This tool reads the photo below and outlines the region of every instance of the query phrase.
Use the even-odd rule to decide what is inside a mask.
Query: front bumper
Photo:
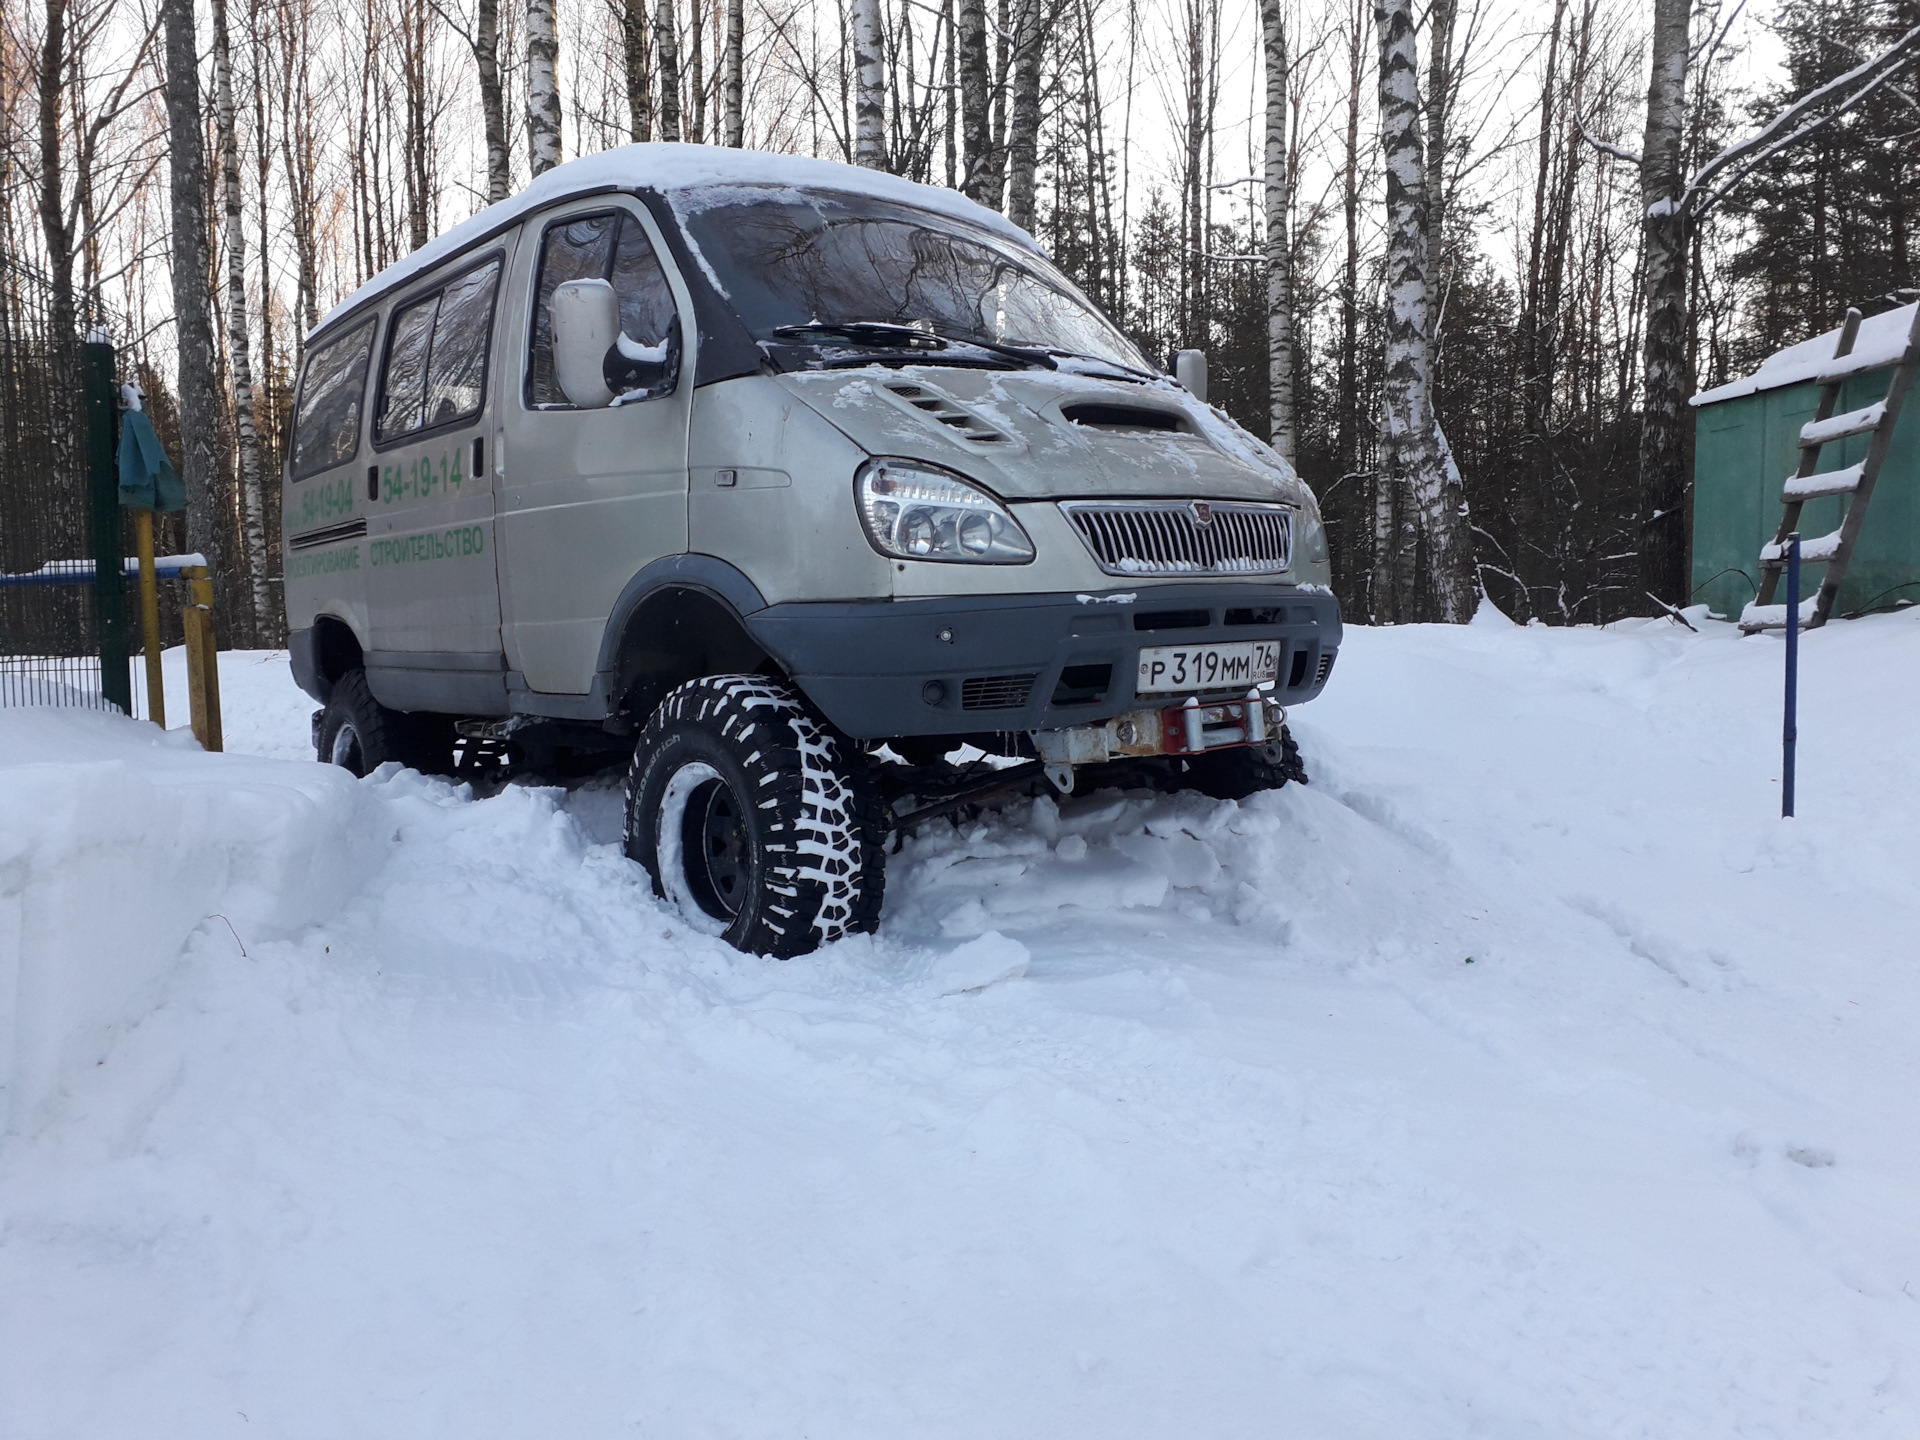
[[[750,632],[837,727],[856,739],[1046,730],[1095,724],[1137,708],[1178,703],[1163,696],[1136,697],[1137,654],[1142,647],[1274,639],[1282,649],[1273,699],[1286,706],[1314,698],[1325,684],[1343,633],[1337,602],[1330,594],[1283,583],[1215,583],[1157,586],[1083,594],[1021,594],[857,602],[793,602],[773,605],[744,618]]]

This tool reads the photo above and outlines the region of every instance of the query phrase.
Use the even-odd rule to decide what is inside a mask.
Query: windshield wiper
[[[1145,381],[1150,381],[1159,377],[1152,372],[1128,365],[1091,352],[1084,352],[1051,345],[1035,345],[1034,349],[1047,355],[1088,361]]]
[[[976,337],[938,330],[931,330],[933,334],[952,342],[969,345],[1032,365],[1052,370],[1059,368],[1049,349],[1045,347],[1028,347],[980,339]]]
[[[1057,364],[1046,349],[1015,346],[913,324],[880,321],[810,322],[777,326],[770,333],[781,339],[801,339],[813,333],[847,340],[857,345],[921,350],[942,351],[954,345],[964,346],[1017,361],[1022,365],[1057,370]]]

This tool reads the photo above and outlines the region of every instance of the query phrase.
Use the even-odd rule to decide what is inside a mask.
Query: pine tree
[[[1750,177],[1728,208],[1748,224],[1752,243],[1731,262],[1733,274],[1753,287],[1741,361],[1752,362],[1782,346],[1833,328],[1850,305],[1871,312],[1909,301],[1916,283],[1915,230],[1920,221],[1920,115],[1902,85],[1886,87]],[[1785,46],[1786,70],[1782,84],[1761,96],[1752,107],[1755,125],[1771,120],[1795,97],[1833,79],[1920,22],[1920,0],[1782,0],[1774,24]]]

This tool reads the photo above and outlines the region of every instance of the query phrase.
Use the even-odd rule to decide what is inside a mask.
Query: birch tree
[[[510,169],[504,104],[499,66],[499,0],[477,0],[475,32],[470,45],[475,57],[486,150],[487,178],[486,198],[490,205],[506,199],[510,190]]]
[[[1472,617],[1474,593],[1464,491],[1446,461],[1441,434],[1431,404],[1429,350],[1429,257],[1427,251],[1425,173],[1420,122],[1417,51],[1410,0],[1373,0],[1379,47],[1379,96],[1386,189],[1388,244],[1386,260],[1386,342],[1382,408],[1392,471],[1406,487],[1418,514],[1425,551],[1425,599],[1433,618],[1460,624]]]
[[[528,95],[527,106],[531,173],[535,178],[562,163],[562,112],[557,73],[557,37],[555,19],[555,0],[527,0]]]
[[[867,168],[886,169],[887,161],[884,127],[884,40],[879,0],[852,0],[852,43],[855,74],[854,127],[855,136],[854,162]]]
[[[1670,603],[1684,603],[1687,591],[1685,438],[1683,408],[1688,384],[1686,348],[1687,218],[1683,201],[1682,151],[1691,0],[1655,0],[1644,142],[1639,167],[1644,255],[1642,370],[1645,400],[1639,449],[1640,577],[1644,591]]]
[[[657,115],[660,140],[677,143],[682,138],[680,92],[681,81],[678,46],[677,21],[673,0],[658,0],[654,25],[658,52],[659,84]]]
[[[958,0],[956,45],[963,158],[962,192],[978,203],[998,206],[999,190],[998,165],[990,138],[990,78],[987,42],[985,0]]]
[[[706,134],[705,124],[706,98],[704,55],[705,16],[703,0],[692,0],[689,33],[689,103],[683,121],[688,143],[700,144],[705,142]]]
[[[247,252],[230,40],[226,0],[212,0],[211,12],[216,135],[221,171],[227,268],[226,329],[236,434],[240,509],[247,572],[250,579],[252,638],[257,644],[278,629],[272,618],[261,488],[261,466],[250,343],[245,269]]]
[[[621,0],[620,18],[626,98],[628,103],[631,139],[638,144],[652,140],[654,107],[651,86],[650,36],[646,0]]]
[[[1290,465],[1295,459],[1292,262],[1290,214],[1292,199],[1288,123],[1291,71],[1288,34],[1281,0],[1260,0],[1264,63],[1265,111],[1263,166],[1269,390],[1269,433],[1273,447]]]
[[[1017,225],[1032,230],[1035,220],[1037,156],[1042,117],[1040,94],[1047,30],[1053,18],[1041,0],[1019,0],[1016,12],[1008,154],[1007,215]]]
[[[723,144],[740,149],[745,144],[743,106],[744,96],[744,0],[725,0],[725,47],[723,63],[724,87]]]

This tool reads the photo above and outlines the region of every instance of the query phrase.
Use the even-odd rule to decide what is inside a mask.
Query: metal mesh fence
[[[85,346],[54,323],[51,285],[38,273],[0,256],[0,706],[49,705],[127,708],[124,583],[120,573],[120,522],[109,490],[113,437],[112,359],[105,347]],[[95,556],[109,557],[96,573]]]

